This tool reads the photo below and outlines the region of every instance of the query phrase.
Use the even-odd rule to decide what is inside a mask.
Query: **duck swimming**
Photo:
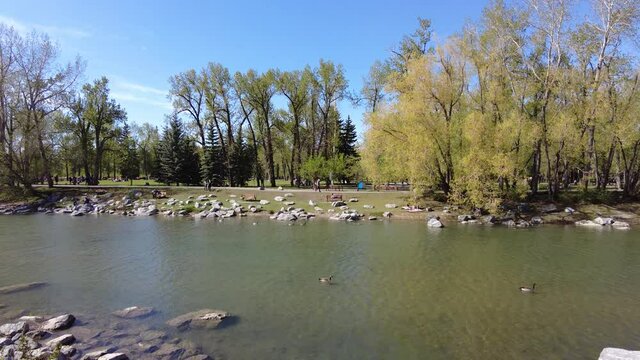
[[[327,284],[330,284],[332,280],[333,275],[328,277],[321,277],[319,278],[319,282]]]
[[[519,290],[524,293],[533,293],[535,290],[536,283],[533,283],[531,287],[530,287],[523,286],[519,287]]]

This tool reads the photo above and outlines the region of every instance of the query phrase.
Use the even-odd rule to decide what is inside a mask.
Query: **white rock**
[[[267,200],[260,200],[259,204],[260,203],[262,205],[268,205],[270,202]]]
[[[615,221],[611,218],[597,217],[592,221],[599,225],[612,225],[614,222]]]
[[[291,193],[286,193],[285,192],[284,197],[292,197],[295,195]]]
[[[363,205],[363,208],[368,209],[373,209],[376,207],[372,205]]]
[[[281,196],[278,196],[274,197],[274,200],[280,202],[284,201],[285,199],[285,198]]]
[[[427,223],[427,226],[433,228],[443,228],[444,226],[438,219],[434,218],[430,218]]]
[[[392,209],[397,208],[397,204],[385,204],[385,208]]]
[[[357,202],[360,201],[356,198],[351,198],[347,201],[350,202]]]
[[[604,348],[600,354],[598,360],[640,360],[640,351],[631,351],[623,349],[617,348]]]
[[[312,201],[314,200],[309,200],[308,205],[309,203],[309,206],[315,207],[317,205],[316,202]]]
[[[582,220],[575,222],[575,225],[579,226],[596,227],[602,227],[602,225],[590,220]]]
[[[626,222],[622,221],[615,221],[612,225],[613,228],[617,229],[626,230],[630,229],[630,224]]]

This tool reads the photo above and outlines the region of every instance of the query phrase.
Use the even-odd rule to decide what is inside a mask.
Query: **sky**
[[[167,97],[169,77],[185,70],[202,68],[209,62],[219,62],[232,72],[251,70],[264,71],[270,68],[285,70],[303,69],[306,65],[316,66],[321,58],[343,65],[351,91],[358,91],[372,63],[386,58],[403,36],[416,30],[418,16],[431,19],[436,42],[460,30],[465,22],[478,20],[487,1],[448,0],[344,1],[297,1],[293,0],[279,1],[196,1],[188,0],[176,1],[122,0],[100,1],[74,0],[42,1],[28,0],[0,0],[0,22],[10,25],[23,34],[33,30],[47,33],[60,46],[61,61],[68,61],[80,56],[87,63],[82,82],[89,82],[102,76],[109,77],[112,96],[127,110],[129,120],[139,124],[147,122],[162,126],[165,114],[171,113],[171,105]],[[344,101],[339,106],[342,116],[351,116],[361,133],[363,109]]]

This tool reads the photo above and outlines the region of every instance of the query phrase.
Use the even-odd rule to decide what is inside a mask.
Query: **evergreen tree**
[[[126,122],[122,128],[122,132],[120,138],[121,155],[119,164],[122,177],[128,179],[133,185],[133,179],[139,177],[140,173],[140,162],[138,156],[136,140],[131,136],[130,129]]]
[[[201,167],[202,180],[209,183],[212,186],[220,186],[224,185],[225,173],[224,154],[216,131],[213,125],[210,125],[207,130],[206,142],[203,159]]]
[[[180,148],[179,159],[182,171],[179,173],[178,178],[179,182],[190,185],[197,185],[201,183],[200,166],[200,159],[194,139],[186,136],[182,140]]]
[[[359,155],[357,151],[355,146],[357,139],[357,135],[355,126],[351,120],[349,115],[345,122],[341,122],[340,126],[340,130],[338,142],[338,153],[343,154],[347,157],[359,158]]]
[[[183,125],[177,116],[173,115],[170,119],[168,125],[164,129],[162,137],[159,142],[157,151],[158,167],[158,175],[159,180],[168,184],[176,183],[178,186],[181,179],[182,172],[185,170],[182,158],[185,135],[183,129]]]
[[[234,178],[234,183],[238,186],[245,186],[252,177],[253,173],[254,165],[256,161],[254,154],[255,154],[255,149],[248,145],[243,137],[239,137],[239,140],[235,142],[231,162],[232,173]]]

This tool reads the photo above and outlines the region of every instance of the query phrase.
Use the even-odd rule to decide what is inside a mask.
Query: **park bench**
[[[328,187],[330,190],[343,191],[343,186],[338,184],[339,185],[333,184],[329,185]]]

